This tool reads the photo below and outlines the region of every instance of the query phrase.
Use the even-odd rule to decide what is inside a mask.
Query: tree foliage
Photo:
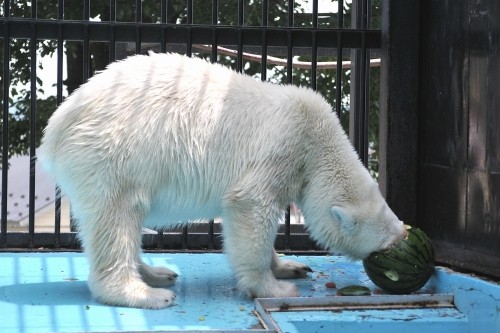
[[[38,75],[43,68],[40,58],[53,56],[57,48],[57,42],[52,40],[37,41],[35,46],[27,39],[11,39],[9,43],[10,56],[9,71],[9,157],[16,154],[28,154],[30,145],[30,128],[32,104],[36,105],[35,147],[40,144],[42,130],[46,125],[49,117],[57,107],[56,96],[46,94],[43,89],[46,85]],[[262,0],[244,1],[243,22],[239,22],[238,0],[218,1],[218,10],[215,18],[212,8],[213,0],[193,0],[192,17],[188,18],[186,0],[168,0],[167,17],[162,21],[160,2],[155,0],[143,0],[140,21],[148,23],[164,22],[182,24],[189,22],[195,24],[212,24],[215,19],[219,25],[238,25],[259,26],[263,25]],[[64,84],[69,94],[81,84],[85,77],[82,67],[82,42],[65,42],[64,48],[68,71]],[[311,86],[312,72],[308,69],[293,69],[292,78],[288,78],[286,66],[269,66],[267,80],[282,84],[291,82],[298,85]],[[371,149],[378,151],[378,80],[379,72],[377,68],[371,70],[370,124],[369,139]],[[290,22],[288,1],[280,0],[269,0],[267,25],[277,27],[287,27]],[[336,93],[336,69],[319,70],[316,75],[317,89],[333,106]],[[109,45],[105,43],[90,43],[91,62],[89,75],[105,68],[109,61]],[[121,22],[136,22],[136,0],[117,0],[115,19]],[[340,113],[342,123],[347,130],[349,118],[350,71],[345,69],[342,73],[342,107]],[[92,0],[90,4],[89,12],[91,18],[106,21],[111,20],[110,11],[110,1],[102,0]],[[296,1],[294,5],[293,26],[298,27],[312,27],[312,15],[304,9],[305,1]],[[83,20],[85,11],[83,0],[65,0],[64,19]],[[57,19],[57,0],[37,1],[37,17],[44,19]],[[31,14],[31,0],[10,1],[10,16],[30,18]],[[260,62],[245,60],[243,64],[243,72],[260,79],[261,67]],[[36,74],[36,101],[32,102],[31,79],[31,60],[33,51],[37,53]],[[319,26],[336,28],[338,15],[322,15],[318,22]],[[217,61],[236,68],[236,57],[219,55]],[[344,1],[344,27],[350,27],[350,2]],[[301,61],[311,61],[311,52],[298,52],[294,51],[294,58]],[[380,0],[375,0],[372,25],[378,28],[380,24],[376,9],[380,7]],[[336,55],[320,55],[317,61],[336,61]],[[193,50],[194,56],[209,57],[208,52]],[[378,162],[376,158],[371,158],[371,169],[376,171]],[[5,84],[5,78],[2,65],[0,71],[0,84]],[[0,55],[3,60],[3,45],[0,45]],[[0,17],[4,13],[0,10]],[[7,42],[3,40],[0,44]]]

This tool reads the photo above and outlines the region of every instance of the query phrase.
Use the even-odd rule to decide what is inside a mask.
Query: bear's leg
[[[304,264],[297,262],[289,260],[284,260],[280,259],[277,253],[273,250],[273,255],[271,263],[271,269],[275,277],[279,279],[284,279],[305,278],[309,272],[312,272],[312,269],[308,266]]]
[[[277,230],[280,210],[273,208],[271,204],[267,205],[250,198],[241,197],[242,193],[238,194],[227,200],[223,215],[224,221],[224,247],[238,279],[238,286],[251,297],[291,297],[298,296],[298,290],[293,283],[278,281],[271,270],[271,266],[274,251],[273,246]]]
[[[141,261],[139,268],[139,272],[141,276],[143,281],[152,287],[164,287],[172,285],[176,282],[176,278],[178,277],[178,274],[169,269],[165,267],[156,267],[148,265]]]
[[[99,301],[106,304],[129,307],[159,309],[172,305],[176,295],[168,289],[152,288],[145,283],[140,274],[145,272],[140,258],[141,244],[141,225],[145,210],[145,206],[137,197],[133,195],[123,196],[118,200],[102,204],[95,214],[85,214],[80,225],[80,232],[90,264],[89,287],[94,297]],[[146,268],[149,274],[150,269]]]

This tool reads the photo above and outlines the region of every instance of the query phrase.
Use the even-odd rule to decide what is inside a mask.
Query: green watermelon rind
[[[391,293],[398,294],[410,293],[418,290],[423,287],[432,275],[434,271],[435,252],[431,242],[424,232],[417,228],[413,228],[409,227],[407,240],[401,242],[393,249],[389,251],[374,253],[362,262],[368,276],[373,283],[382,289]],[[398,281],[393,281],[384,274],[389,271],[396,272],[399,277]]]

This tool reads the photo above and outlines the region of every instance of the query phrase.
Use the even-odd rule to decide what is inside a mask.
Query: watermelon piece
[[[362,261],[365,271],[372,282],[385,291],[394,294],[404,294],[413,292],[422,288],[427,282],[433,274],[435,267],[435,251],[431,241],[423,231],[414,227],[406,226],[408,233],[406,238],[387,251],[373,253]]]

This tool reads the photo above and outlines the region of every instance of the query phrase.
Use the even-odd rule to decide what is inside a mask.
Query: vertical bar
[[[209,227],[208,234],[209,238],[208,241],[208,248],[212,250],[215,248],[214,239],[214,221],[213,219],[209,221],[208,226]]]
[[[156,234],[157,239],[156,246],[157,250],[162,250],[164,248],[164,244],[163,237],[164,233],[163,229],[161,229],[157,231],[157,236]]]
[[[89,21],[90,13],[90,0],[84,0],[84,15],[83,19],[86,21]]]
[[[292,29],[294,25],[294,0],[289,0],[288,5],[288,17],[287,40],[287,80],[288,84],[293,84],[293,46]],[[285,241],[285,248],[288,249],[290,248],[290,212],[290,206],[288,206],[285,215],[285,235],[284,233]]]
[[[161,18],[161,22],[162,24],[166,24],[167,22],[167,0],[161,0],[161,14],[160,12]],[[189,7],[189,4],[188,5]]]
[[[31,25],[30,50],[30,107],[29,120],[30,128],[29,151],[30,162],[29,179],[29,193],[28,240],[28,248],[34,248],[35,220],[35,206],[36,176],[35,172],[36,168],[36,149],[35,147],[36,139],[37,97],[37,91],[36,87],[37,81],[37,33],[36,16],[37,7],[36,5],[37,1],[32,1],[31,16],[32,20]]]
[[[193,22],[193,0],[188,0],[187,3],[187,24],[192,24]]]
[[[366,37],[364,33],[362,36],[362,47],[360,51],[359,68],[360,73],[359,78],[359,83],[358,104],[360,107],[358,118],[358,133],[357,135],[358,139],[359,152],[361,160],[365,166],[368,166],[368,131],[369,109],[369,87],[368,83],[369,79],[368,65],[367,60]]]
[[[266,28],[268,24],[269,0],[263,0],[262,7],[262,24],[261,33],[262,37],[261,56],[262,56],[261,61],[261,80],[266,82],[267,78],[267,35]]]
[[[312,9],[313,10],[312,15],[312,27],[315,29],[319,28],[318,27],[318,0],[313,0],[313,4]]]
[[[57,60],[56,71],[57,69],[56,90],[56,103],[58,107],[63,101],[63,60],[64,52],[63,29],[62,24],[63,23],[59,22],[58,27],[57,48],[56,52]],[[60,240],[61,218],[61,192],[60,188],[56,184],[55,193],[55,211],[54,242],[55,248],[60,248]],[[58,20],[62,21],[64,18],[64,0],[58,0]]]
[[[142,22],[142,0],[136,0],[135,11],[135,22],[137,23]]]
[[[218,48],[217,41],[217,32],[216,27],[218,24],[218,0],[212,0],[212,45],[211,58],[211,62],[213,63],[217,61],[217,46]]]
[[[244,24],[244,5],[243,0],[238,0],[238,23],[239,29],[238,27],[237,44],[237,52],[236,69],[238,72],[242,72],[243,68],[243,59],[242,55],[243,51],[243,37],[241,28]]]
[[[188,249],[188,226],[184,226],[182,229],[182,247],[184,250]]]
[[[4,76],[3,80],[3,98],[2,131],[2,183],[1,206],[0,247],[7,247],[7,210],[8,188],[8,169],[9,165],[8,161],[9,139],[9,103],[10,69],[10,35],[9,22],[4,20],[3,25],[4,38],[3,43],[3,72]],[[4,14],[7,19],[10,15],[9,1],[4,0]]]
[[[338,30],[337,35],[337,45],[336,50],[337,54],[336,75],[336,89],[335,110],[339,119],[341,115],[342,101],[342,74],[343,70],[342,66],[343,50],[343,45],[342,32]],[[337,27],[339,30],[343,28],[344,12],[343,14],[344,8],[344,0],[338,0],[338,25]]]
[[[238,24],[239,26],[243,26],[244,24],[244,4],[243,0],[238,0]]]
[[[338,30],[337,35],[337,46],[336,50],[337,52],[336,75],[336,97],[335,103],[336,107],[335,107],[337,115],[340,118],[342,110],[341,111],[342,105],[342,76],[343,70],[342,66],[343,50],[342,32]]]
[[[262,7],[262,27],[266,27],[268,26],[268,22],[269,4],[269,0],[263,0]]]
[[[135,52],[136,54],[140,54],[141,52],[142,38],[141,33],[141,29],[139,25],[136,25],[135,34],[135,41],[136,45]]]
[[[141,51],[142,39],[141,32],[141,28],[139,24],[140,23],[142,22],[142,1],[140,0],[136,0],[136,13],[135,17],[136,29],[135,34],[136,48],[135,52],[136,54],[140,54],[142,50]]]
[[[118,0],[110,0],[110,21],[109,26],[111,30],[110,34],[109,55],[109,63],[115,62],[116,58],[116,30],[114,22],[116,22],[116,1]]]
[[[362,44],[361,49],[354,50],[352,53],[352,62],[353,64],[351,78],[351,99],[350,128],[349,135],[352,142],[359,155],[361,160],[366,167],[368,163],[368,113],[366,100],[367,86],[366,88],[367,72],[367,67],[369,63],[367,58],[366,39],[364,32],[361,36],[362,40]],[[368,17],[367,10],[369,4],[369,0],[358,0],[352,2],[353,10],[353,20],[352,24],[354,29],[366,29]]]
[[[290,213],[291,211],[290,206],[288,206],[285,212],[285,223],[284,242],[285,242],[284,247],[285,245],[285,250],[290,250],[291,236],[291,230]]]
[[[288,17],[287,40],[287,80],[288,84],[293,84],[293,47],[292,34],[292,30],[294,23],[294,0],[289,0],[288,5]]]
[[[117,8],[116,4],[117,0],[110,0],[110,22],[116,22],[116,8]]]
[[[37,3],[38,1],[34,0],[36,1],[31,1],[31,19],[36,19],[37,15]],[[3,0],[6,1],[10,1],[8,0]]]
[[[91,57],[90,52],[89,38],[88,27],[86,24],[84,28],[83,52],[83,82],[86,82],[91,75],[90,70],[90,61]],[[84,0],[84,21],[89,21],[90,11],[90,0]]]
[[[287,83],[292,85],[293,81],[293,49],[292,34],[292,30],[288,28],[287,33]]]
[[[316,30],[315,32],[313,29],[311,39],[312,37],[312,44],[311,49],[312,47],[311,54],[311,88],[314,90],[318,89],[317,88],[317,47],[316,34]]]
[[[344,0],[338,0],[338,14],[337,12],[338,18],[338,29],[343,29],[344,19]]]
[[[56,185],[55,196],[55,218],[54,239],[54,247],[56,248],[60,248],[61,220],[61,192],[60,188]]]
[[[161,53],[165,53],[167,49],[167,45],[166,47],[167,41],[167,30],[165,26],[162,28],[160,39],[160,51]]]
[[[192,56],[192,31],[190,27],[189,27],[187,31],[186,42],[187,43],[186,48],[186,55],[190,57]]]
[[[267,36],[266,29],[263,28],[261,34],[262,45],[261,46],[261,81],[266,81],[267,79]]]
[[[313,0],[312,27],[313,27],[311,39],[311,77],[311,88],[316,91],[317,88],[317,39],[316,30],[318,27],[318,0]]]

